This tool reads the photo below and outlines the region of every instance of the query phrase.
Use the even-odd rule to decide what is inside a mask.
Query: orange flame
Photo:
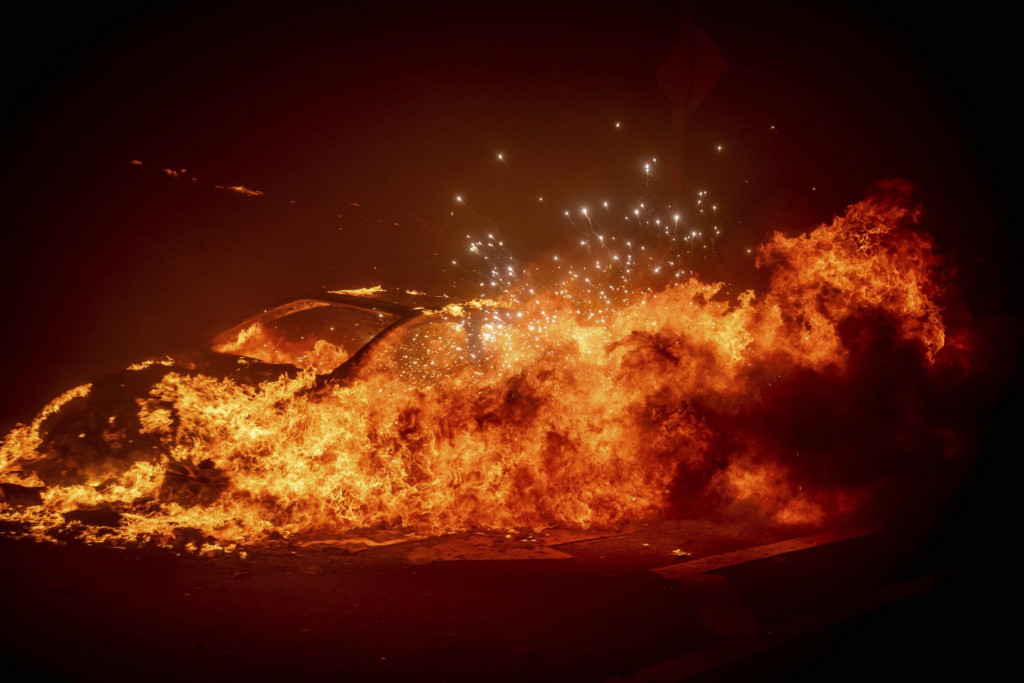
[[[939,262],[928,237],[914,230],[921,211],[908,203],[903,185],[891,184],[822,227],[795,238],[776,233],[759,249],[758,264],[772,268],[771,287],[762,297],[748,290],[732,302],[720,298],[723,286],[692,279],[654,292],[624,291],[617,300],[593,295],[603,285],[571,279],[552,289],[523,284],[498,300],[442,310],[382,341],[352,381],[322,384],[315,374],[342,362],[323,347],[290,348],[268,337],[258,323],[218,349],[305,368],[300,374],[249,386],[194,373],[168,372],[138,405],[139,438],[150,439],[148,449],[92,466],[73,482],[38,464],[55,456],[43,447],[46,418],[60,407],[48,406],[31,425],[15,428],[0,446],[0,481],[45,487],[39,506],[0,505],[0,518],[24,522],[38,538],[68,523],[61,515],[84,507],[106,507],[120,513],[120,525],[104,530],[102,538],[171,544],[184,528],[196,529],[207,549],[228,549],[277,537],[385,526],[438,533],[474,528],[605,527],[665,512],[675,496],[696,491],[715,504],[788,524],[814,524],[847,510],[856,496],[848,490],[812,490],[791,480],[792,465],[767,450],[757,427],[727,439],[714,429],[715,417],[763,402],[773,382],[799,372],[844,372],[850,355],[841,329],[845,321],[868,312],[891,317],[903,341],[918,346],[927,364],[944,348],[945,333],[934,275]],[[97,541],[100,532],[81,527],[80,536]]]

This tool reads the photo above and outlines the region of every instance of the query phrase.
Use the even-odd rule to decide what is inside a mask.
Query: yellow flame
[[[336,294],[358,296],[371,296],[385,292],[384,288],[380,285],[375,285],[377,286],[349,289],[329,290],[329,293]]]
[[[722,456],[707,415],[761,400],[778,376],[843,368],[849,359],[839,328],[844,321],[865,311],[880,311],[898,322],[899,332],[933,359],[945,343],[931,241],[913,229],[917,210],[885,195],[851,206],[845,215],[800,237],[775,234],[758,251],[759,262],[773,268],[770,289],[760,296],[748,291],[731,301],[721,299],[723,284],[683,278],[659,290],[614,290],[610,282],[571,275],[549,289],[527,280],[499,297],[446,306],[383,338],[350,382],[323,384],[312,367],[253,387],[194,373],[168,372],[140,402],[137,415],[140,448],[87,467],[69,457],[60,473],[36,465],[56,456],[41,426],[71,400],[88,395],[89,385],[70,390],[47,406],[31,425],[15,428],[0,445],[0,473],[5,481],[46,486],[42,505],[17,508],[0,502],[0,518],[25,523],[38,538],[65,524],[60,514],[87,506],[116,509],[123,518],[101,538],[180,545],[182,527],[199,530],[188,542],[196,552],[215,552],[264,541],[273,535],[333,534],[385,526],[438,534],[471,528],[603,527],[654,515],[665,509],[672,483],[691,477],[730,505],[753,509],[779,523],[817,523],[846,503],[791,485],[787,465],[774,459],[756,431],[745,435],[740,449]],[[242,348],[266,340],[255,324],[227,342]],[[384,290],[379,286],[336,293],[370,295]],[[99,541],[99,532],[83,527],[82,537]]]

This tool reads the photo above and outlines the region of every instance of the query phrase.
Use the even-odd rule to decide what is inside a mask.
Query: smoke
[[[725,286],[647,267],[675,257],[654,243],[640,259],[614,258],[622,248],[610,239],[551,269],[530,268],[497,297],[428,312],[417,327],[400,329],[382,341],[346,382],[324,383],[310,370],[252,385],[179,367],[148,366],[154,383],[143,398],[104,422],[96,410],[62,428],[59,417],[18,428],[4,441],[0,471],[7,483],[42,486],[41,506],[0,510],[5,516],[31,520],[43,536],[83,508],[115,510],[120,522],[105,537],[173,544],[188,527],[200,546],[222,548],[296,534],[335,534],[385,525],[441,534],[471,528],[609,527],[658,515],[723,516],[805,526],[878,513],[923,497],[962,448],[955,401],[969,355],[960,330],[948,330],[942,314],[950,302],[932,242],[920,228],[922,214],[905,183],[891,180],[827,224],[799,236],[772,235],[758,251],[758,263],[772,272],[767,292],[723,296]],[[98,407],[106,396],[72,398]]]

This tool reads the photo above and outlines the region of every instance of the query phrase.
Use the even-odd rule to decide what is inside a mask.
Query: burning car
[[[286,303],[243,322],[214,339],[209,350],[141,364],[66,393],[0,443],[1,520],[21,524],[36,539],[69,532],[81,539],[170,544],[185,536],[195,548],[233,548],[293,535],[338,537],[354,530],[385,529],[437,534],[477,529],[607,528],[663,514],[724,515],[808,527],[870,511],[884,491],[899,491],[908,477],[918,486],[921,470],[940,472],[959,442],[942,407],[967,348],[959,332],[946,327],[938,258],[904,183],[892,182],[830,222],[800,236],[776,233],[758,249],[757,264],[771,270],[767,291],[724,296],[725,285],[665,270],[657,250],[623,251],[613,243],[596,245],[578,260],[556,259],[554,273],[525,276],[494,299],[431,307],[383,302],[376,290],[332,292]]]
[[[116,469],[126,470],[134,463],[167,460],[165,477],[156,498],[185,505],[209,505],[224,491],[229,481],[211,460],[175,459],[158,436],[141,423],[139,407],[151,399],[152,388],[170,373],[209,377],[249,387],[280,378],[294,378],[300,373],[316,375],[310,391],[320,390],[329,385],[355,381],[366,368],[387,372],[425,387],[462,366],[480,366],[486,358],[485,329],[515,319],[508,312],[477,302],[432,308],[379,299],[380,287],[360,290],[327,291],[278,305],[249,318],[211,339],[208,348],[135,364],[122,371],[97,378],[86,391],[72,390],[46,409],[38,425],[40,435],[39,456],[21,463],[24,476],[39,479],[45,486],[26,486],[3,482],[3,501],[13,506],[39,505],[46,484],[83,485]],[[65,512],[65,519],[100,525],[116,524],[121,516],[117,512],[87,508]],[[165,405],[175,423],[173,401]],[[428,297],[413,294],[414,300]]]

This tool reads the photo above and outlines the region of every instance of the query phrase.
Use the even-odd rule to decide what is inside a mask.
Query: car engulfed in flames
[[[495,299],[423,308],[381,301],[375,294],[325,293],[271,309],[216,337],[208,351],[142,363],[66,393],[7,435],[0,450],[1,515],[7,533],[37,538],[146,543],[215,552],[296,536],[336,536],[356,530],[395,529],[437,534],[471,529],[605,528],[662,514],[752,516],[770,523],[811,526],[870,510],[879,492],[906,485],[905,469],[941,468],[958,443],[942,414],[942,392],[965,365],[966,345],[944,322],[938,258],[903,183],[891,182],[826,225],[794,238],[777,233],[758,249],[758,265],[772,269],[768,291],[725,298],[722,285],[688,278],[649,287],[622,260],[607,258],[595,268],[529,274]]]

